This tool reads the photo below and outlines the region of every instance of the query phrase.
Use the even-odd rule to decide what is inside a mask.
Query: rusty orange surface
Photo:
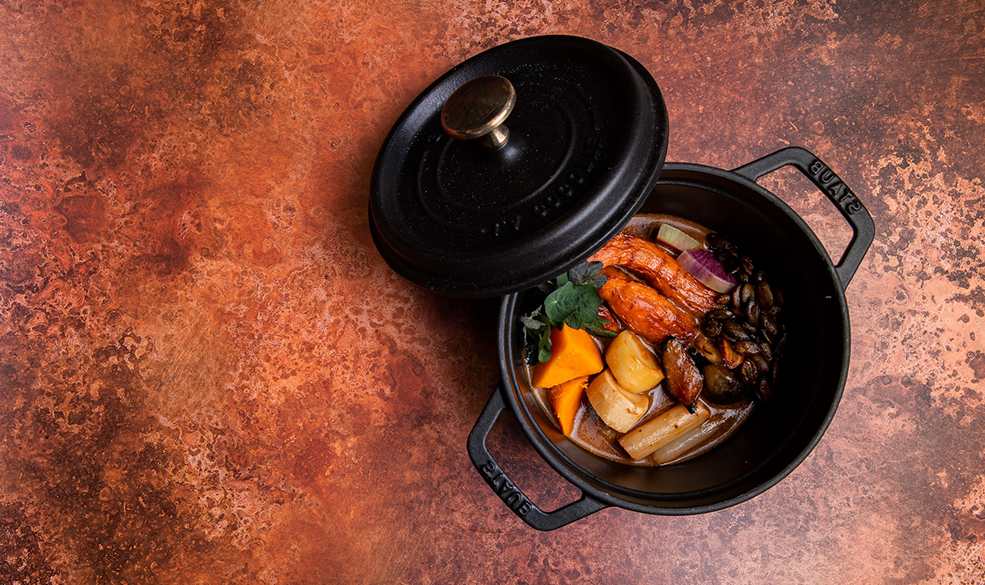
[[[130,2],[7,2],[0,5],[0,546],[0,583],[539,583],[936,583],[985,583],[985,146],[985,14],[980,3],[813,1],[635,3],[615,0],[554,2]],[[779,485],[739,507],[694,517],[658,517],[609,508],[551,534],[530,530],[487,488],[465,453],[465,439],[497,382],[497,301],[449,301],[406,283],[383,263],[369,235],[367,205],[373,159],[399,112],[435,78],[458,62],[501,42],[549,32],[588,36],[635,56],[660,83],[672,119],[668,159],[732,168],[790,144],[818,153],[853,188],[876,219],[877,238],[847,291],[852,327],[852,364],[838,414],[813,454]],[[515,421],[504,416],[489,445],[519,485],[548,510],[579,497],[531,449]],[[796,173],[780,171],[762,181],[806,218],[836,259],[851,236],[835,210]]]

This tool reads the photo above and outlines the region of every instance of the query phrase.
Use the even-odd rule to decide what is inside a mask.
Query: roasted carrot
[[[716,307],[718,294],[697,280],[681,267],[674,258],[654,243],[641,237],[624,234],[618,234],[591,257],[589,261],[600,261],[607,266],[621,266],[641,275],[657,290],[672,301],[680,308],[695,316],[699,316]]]
[[[606,266],[601,273],[607,276],[607,281],[599,290],[599,294],[612,311],[628,328],[650,342],[659,343],[671,336],[684,340],[691,340],[697,332],[697,326],[694,318],[682,311],[653,288],[645,283],[634,280],[616,268]]]

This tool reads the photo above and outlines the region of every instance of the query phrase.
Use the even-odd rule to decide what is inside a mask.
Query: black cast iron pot
[[[584,451],[562,434],[535,399],[523,366],[523,331],[518,318],[532,308],[534,294],[523,292],[510,294],[502,300],[498,347],[502,379],[467,439],[470,458],[488,484],[515,513],[536,530],[552,530],[610,506],[652,514],[683,515],[715,511],[746,501],[776,484],[801,463],[818,443],[833,417],[841,397],[848,372],[850,348],[850,326],[844,291],[874,238],[872,218],[852,191],[818,158],[802,148],[786,148],[731,171],[691,164],[666,164],[640,212],[670,214],[689,219],[725,235],[770,275],[772,284],[783,292],[788,344],[779,364],[779,380],[770,402],[758,405],[749,420],[733,436],[710,452],[681,463],[663,467],[636,467],[613,462]],[[533,446],[554,469],[583,493],[579,500],[549,513],[541,510],[512,483],[487,450],[485,439],[504,409],[510,408]],[[793,210],[755,180],[788,164],[800,170],[832,201],[855,232],[839,263],[833,263],[815,234]]]
[[[873,221],[852,191],[822,162],[806,150],[790,147],[731,171],[696,165],[664,164],[669,134],[667,111],[658,86],[644,67],[626,53],[582,37],[546,36],[522,39],[491,48],[454,67],[430,85],[403,113],[382,145],[374,170],[369,208],[371,233],[382,256],[402,277],[437,292],[460,297],[504,296],[500,317],[499,350],[502,380],[469,436],[468,451],[480,474],[513,511],[534,528],[552,530],[610,505],[652,514],[684,515],[718,510],[746,500],[776,484],[808,456],[832,419],[842,393],[849,365],[850,331],[844,291],[874,237]],[[727,236],[770,275],[771,284],[783,292],[788,341],[770,403],[759,405],[741,429],[716,449],[683,463],[653,469],[624,465],[587,453],[565,437],[538,405],[524,371],[519,316],[531,310],[535,295],[522,291],[563,273],[601,247],[638,212],[666,213],[690,219]],[[533,446],[554,469],[584,493],[580,500],[553,512],[540,511],[505,475],[484,444],[497,417],[510,407]],[[755,180],[788,164],[800,170],[836,205],[855,233],[840,262],[834,264],[804,220]]]

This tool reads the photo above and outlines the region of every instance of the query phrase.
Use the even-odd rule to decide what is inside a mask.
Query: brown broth
[[[639,461],[631,459],[617,440],[622,434],[608,427],[594,411],[585,395],[583,394],[570,439],[582,448],[601,457],[630,465],[645,466],[667,465],[681,462],[707,452],[731,436],[745,421],[753,411],[754,402],[748,399],[729,405],[718,405],[699,399],[711,411],[711,416],[702,426],[684,436],[699,432],[704,435],[701,440],[669,461],[661,464],[654,461],[652,456]],[[695,223],[674,216],[651,214],[642,214],[633,218],[624,229],[623,233],[639,236],[653,241],[661,223],[667,223],[689,235],[707,247],[706,240],[709,230]],[[646,393],[650,400],[650,408],[636,426],[642,425],[676,403],[662,383]],[[557,425],[553,412],[547,397],[547,388],[534,388],[534,394],[541,407]],[[604,354],[610,340],[594,338]],[[656,355],[660,356],[658,348],[643,340]],[[531,371],[529,365],[525,370],[530,381]]]

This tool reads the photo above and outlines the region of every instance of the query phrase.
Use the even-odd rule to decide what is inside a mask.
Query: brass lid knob
[[[442,126],[448,134],[457,139],[466,140],[481,138],[483,146],[493,149],[501,147],[509,138],[509,129],[503,124],[512,111],[516,101],[516,91],[508,79],[498,75],[487,75],[470,80],[458,88],[446,101],[441,112]]]

